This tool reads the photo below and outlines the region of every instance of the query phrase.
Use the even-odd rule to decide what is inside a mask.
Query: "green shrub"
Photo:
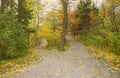
[[[111,51],[117,54],[120,54],[120,46],[119,48],[120,44],[120,33],[116,33],[112,34],[114,35],[114,40],[112,46],[110,48]]]
[[[95,46],[95,47],[103,49],[103,48],[109,50],[109,52],[115,53],[116,54],[120,54],[120,46],[119,48],[120,44],[120,33],[118,32],[112,32],[108,30],[103,29],[99,29],[97,32],[94,30],[96,32],[93,32],[93,28],[91,31],[84,31],[86,30],[82,31],[81,31],[80,35],[82,40],[84,43],[85,44],[89,46]]]
[[[104,38],[99,35],[97,36],[98,35],[94,36],[93,37],[92,42],[93,40],[93,45],[100,47],[104,47],[105,42]]]
[[[4,13],[0,13],[0,59],[5,58],[11,58],[19,56],[25,54],[27,52],[28,44],[27,38],[27,34],[24,28],[26,27],[17,22],[17,20],[15,16],[16,16],[13,12],[12,14],[10,10],[5,10],[5,11]]]

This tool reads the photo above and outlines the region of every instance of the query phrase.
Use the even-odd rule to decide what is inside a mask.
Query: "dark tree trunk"
[[[21,23],[22,23],[21,12],[21,8],[19,7],[22,7],[22,3],[21,0],[18,0],[18,22]]]
[[[3,14],[4,10],[4,0],[1,0],[1,11]]]
[[[63,8],[64,13],[63,11],[64,16],[63,29],[61,37],[61,41],[60,48],[62,50],[64,50],[64,47],[66,43],[66,37],[65,39],[67,27],[68,21],[68,15],[67,10],[68,0],[62,0]]]
[[[13,0],[11,0],[10,2],[10,6],[12,10],[13,8]]]

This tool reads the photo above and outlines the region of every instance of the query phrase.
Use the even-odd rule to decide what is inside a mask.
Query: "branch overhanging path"
[[[44,59],[44,61],[35,67],[28,67],[28,69],[24,70],[20,73],[18,73],[12,76],[11,78],[119,78],[120,76],[120,72],[115,71],[101,63],[97,60],[95,59],[91,56],[90,55],[87,51],[85,47],[85,46],[78,42],[77,42],[69,36],[68,35],[67,39],[69,42],[70,47],[69,48],[67,51],[63,52],[53,52],[43,51],[39,49],[37,49],[37,52],[41,53],[43,55]]]

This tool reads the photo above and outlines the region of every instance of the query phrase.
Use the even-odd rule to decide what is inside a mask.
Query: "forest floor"
[[[88,53],[84,45],[76,41],[70,37],[67,37],[69,44],[69,49],[64,52],[50,51],[38,49],[36,51],[40,53],[43,57],[44,61],[37,65],[28,67],[27,69],[22,69],[24,70],[20,73],[17,73],[15,74],[11,77],[9,78],[120,78],[120,72],[114,70],[107,66],[103,64],[99,61],[97,60]]]

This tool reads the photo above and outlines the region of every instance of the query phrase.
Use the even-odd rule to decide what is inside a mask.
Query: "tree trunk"
[[[63,28],[61,36],[61,40],[60,49],[63,50],[64,50],[64,47],[66,43],[66,37],[65,39],[67,27],[68,21],[68,16],[67,9],[68,1],[66,0],[62,0],[63,9],[64,13],[63,11],[64,17]]]
[[[110,12],[112,12],[111,15],[111,21],[112,23],[115,27],[115,32],[119,32],[118,28],[115,21],[116,20],[115,9],[115,4],[114,2],[111,6],[112,11]]]
[[[20,24],[22,20],[21,15],[21,8],[19,8],[23,5],[22,4],[21,0],[18,0],[18,21]]]
[[[10,5],[11,9],[13,9],[13,0],[11,0]]]
[[[104,4],[102,5],[103,11],[103,18],[101,19],[102,21],[103,27],[106,31],[106,29],[105,25],[104,20],[106,17],[106,11],[105,13],[106,10]]]
[[[38,29],[39,25],[39,8],[37,9],[38,13],[37,11],[36,22],[36,26]]]
[[[1,0],[1,11],[3,14],[4,10],[4,0]]]

